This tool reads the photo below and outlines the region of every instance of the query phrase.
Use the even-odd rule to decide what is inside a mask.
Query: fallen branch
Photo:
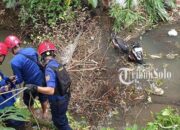
[[[74,43],[70,44],[67,46],[65,48],[62,52],[61,55],[62,64],[64,64],[68,66],[70,62],[71,61],[76,48],[79,42],[78,41],[82,33],[82,31],[80,31],[78,35],[76,37],[74,41]]]
[[[74,70],[70,70],[68,71],[73,72],[86,71],[91,71],[97,69],[98,69],[98,67],[94,67],[92,68],[80,69]]]

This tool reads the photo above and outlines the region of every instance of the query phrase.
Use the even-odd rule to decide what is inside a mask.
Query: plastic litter
[[[170,29],[172,30],[168,31],[168,35],[171,36],[177,36],[178,34],[178,32],[174,29]]]

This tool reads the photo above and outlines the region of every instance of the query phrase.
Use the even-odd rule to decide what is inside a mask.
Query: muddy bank
[[[4,5],[3,7],[1,3],[0,6],[0,29],[5,29],[13,31],[13,30],[15,31],[20,30],[20,23],[18,21],[18,10],[6,9],[5,10]]]
[[[127,88],[120,84],[118,77],[119,72],[118,71],[121,67],[128,66],[132,66],[135,64],[127,62],[125,55],[120,53],[114,49],[112,44],[110,35],[112,31],[111,32],[111,27],[112,23],[110,18],[105,14],[100,16],[95,17],[89,25],[88,29],[84,32],[79,41],[79,43],[73,58],[75,64],[79,63],[79,65],[70,67],[69,71],[70,71],[72,76],[74,80],[72,97],[70,109],[74,112],[79,114],[88,118],[88,119],[94,127],[98,128],[101,126],[111,126],[110,123],[111,122],[107,123],[110,117],[108,116],[112,116],[113,111],[117,111],[122,114],[117,119],[121,121],[115,122],[120,125],[117,126],[125,126],[125,114],[128,110],[129,105],[133,105],[137,104],[145,99],[144,92],[142,91],[136,92],[134,86]],[[85,58],[85,61],[80,60]]]

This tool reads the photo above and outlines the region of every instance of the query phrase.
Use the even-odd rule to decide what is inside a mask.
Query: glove
[[[10,90],[12,88],[16,88],[15,84],[16,80],[16,77],[15,76],[11,76],[9,77],[4,77],[4,79],[6,83],[7,85],[8,83]]]
[[[17,79],[16,78],[15,76],[6,77],[5,75],[4,80],[8,83],[13,82]]]
[[[37,85],[33,84],[27,84],[24,86],[28,88],[25,90],[25,93],[29,93],[27,94],[32,93],[38,92],[37,91]]]
[[[7,86],[1,86],[0,89],[0,93],[4,92],[9,91],[9,87],[10,89],[9,85],[5,85]]]
[[[16,81],[16,76],[10,76],[9,78],[10,82],[15,83]]]

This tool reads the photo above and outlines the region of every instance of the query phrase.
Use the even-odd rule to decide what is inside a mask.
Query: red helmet
[[[7,55],[8,51],[7,46],[2,42],[0,42],[0,55]]]
[[[21,43],[22,42],[18,39],[20,38],[17,38],[17,37],[13,35],[10,35],[6,37],[5,40],[6,41],[4,41],[8,48],[13,48]]]
[[[38,47],[38,52],[40,55],[45,52],[48,51],[56,51],[57,50],[55,46],[51,41],[47,40],[46,40],[42,42],[41,42]]]

